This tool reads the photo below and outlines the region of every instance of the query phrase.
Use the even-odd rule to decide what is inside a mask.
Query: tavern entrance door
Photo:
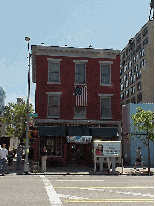
[[[91,154],[88,151],[90,150],[87,148],[90,148],[90,144],[80,144],[72,143],[68,143],[68,162],[69,166],[82,166],[89,165],[89,160],[87,159],[91,158]]]

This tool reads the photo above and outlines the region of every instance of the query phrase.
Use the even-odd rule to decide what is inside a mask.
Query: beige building
[[[130,39],[128,44],[126,46],[121,52],[120,69],[120,87],[121,93],[120,91],[121,99],[121,105],[125,105],[131,102],[132,103],[154,103],[154,21],[148,21],[133,38]]]

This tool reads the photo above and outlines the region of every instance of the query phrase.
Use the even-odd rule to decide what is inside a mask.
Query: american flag
[[[87,86],[81,87],[76,87],[75,85],[75,92],[76,102],[76,106],[87,106]]]

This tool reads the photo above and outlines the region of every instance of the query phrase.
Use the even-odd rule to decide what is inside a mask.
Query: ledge
[[[47,84],[60,84],[62,83],[56,82],[47,82]]]

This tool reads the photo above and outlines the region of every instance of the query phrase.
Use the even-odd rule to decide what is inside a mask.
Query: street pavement
[[[39,175],[18,175],[15,173],[10,173],[5,176],[0,176],[0,183],[1,205],[12,206],[16,206],[20,205],[27,206],[27,205],[36,206],[96,206],[124,206],[138,206],[136,205],[145,206],[154,206],[154,176],[133,176],[121,175],[117,176],[111,175],[80,175],[76,174],[72,175],[47,175],[43,174]]]

